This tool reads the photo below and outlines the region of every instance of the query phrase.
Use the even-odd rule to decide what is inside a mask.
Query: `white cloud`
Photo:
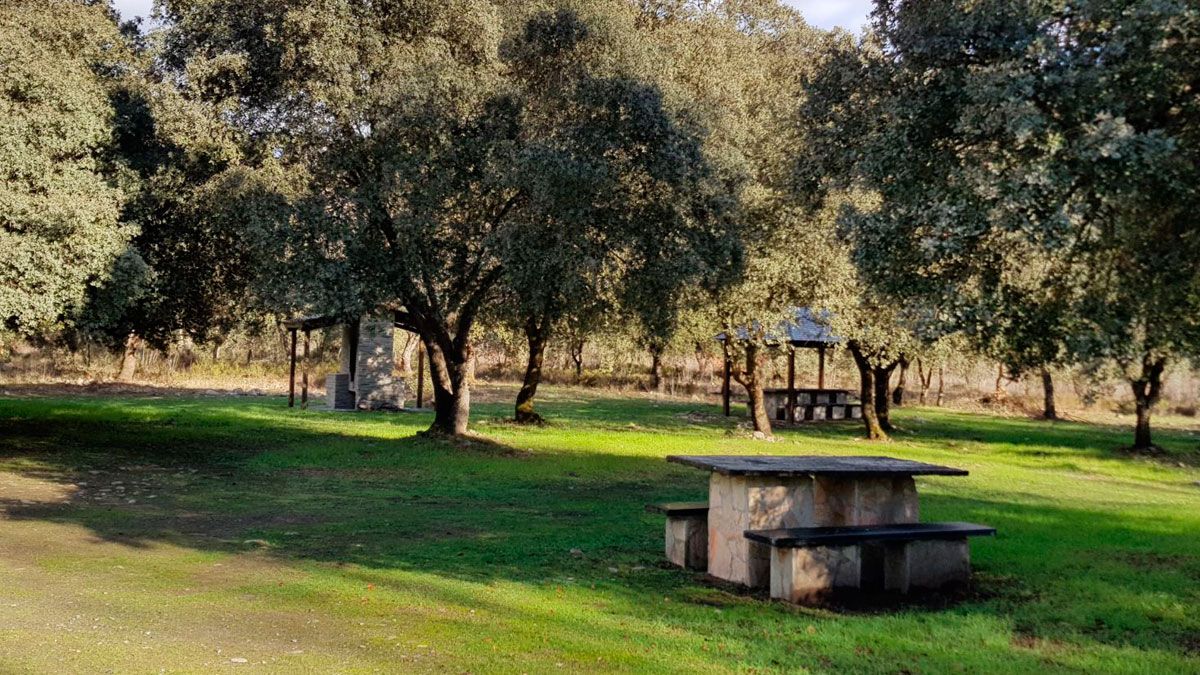
[[[835,27],[841,27],[856,33],[867,23],[869,14],[874,4],[871,0],[784,0],[789,4],[800,11],[808,23],[815,26],[828,29]]]
[[[114,4],[116,8],[120,13],[122,20],[128,20],[138,16],[148,19],[151,13],[153,0],[115,0]]]

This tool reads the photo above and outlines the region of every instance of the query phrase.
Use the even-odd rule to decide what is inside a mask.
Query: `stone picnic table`
[[[707,571],[710,576],[756,588],[769,586],[771,547],[746,538],[745,531],[791,528],[893,525],[919,522],[919,504],[914,475],[967,476],[966,470],[907,460],[874,456],[714,456],[672,455],[666,460],[711,472],[707,521]]]

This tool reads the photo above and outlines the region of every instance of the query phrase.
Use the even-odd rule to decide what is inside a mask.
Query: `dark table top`
[[[666,460],[731,476],[769,476],[829,475],[860,476],[928,475],[961,476],[969,475],[967,471],[950,467],[887,457],[857,456],[709,456],[671,455]]]

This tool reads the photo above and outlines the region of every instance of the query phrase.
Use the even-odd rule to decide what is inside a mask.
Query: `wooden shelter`
[[[764,389],[768,410],[777,421],[800,422],[859,418],[862,406],[849,400],[850,391],[838,389],[825,389],[825,369],[827,352],[841,343],[843,339],[833,334],[827,312],[819,314],[808,308],[795,308],[793,319],[780,325],[775,333],[768,335],[768,342],[776,346],[786,345],[788,352],[787,388],[781,389]],[[796,388],[796,349],[815,349],[818,353],[817,388]],[[723,411],[727,417],[731,414],[732,389],[731,385],[732,361],[725,359],[722,388]],[[745,328],[736,330],[738,339],[747,339],[748,332]],[[728,338],[723,332],[715,338],[721,342]]]

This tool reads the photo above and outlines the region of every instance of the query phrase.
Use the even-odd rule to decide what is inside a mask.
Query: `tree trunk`
[[[415,334],[407,331],[404,344],[401,350],[400,367],[402,373],[405,378],[410,377],[412,373],[412,365],[414,356],[420,344],[420,338]]]
[[[897,384],[892,393],[892,404],[899,407],[903,405],[907,372],[909,367],[909,361],[903,356],[899,361],[899,374]]]
[[[1161,380],[1165,365],[1165,359],[1152,360],[1147,356],[1143,361],[1141,377],[1131,382],[1136,408],[1136,422],[1133,451],[1151,451],[1156,449],[1152,442],[1151,431],[1151,415],[1152,409],[1161,396]]]
[[[874,405],[879,426],[885,431],[893,431],[894,427],[890,422],[890,377],[896,366],[895,362],[885,367],[878,366],[874,367],[873,379],[875,388]]]
[[[136,334],[130,333],[125,342],[118,377],[119,381],[127,382],[132,380],[135,375],[138,366],[137,353],[141,340]]]
[[[468,429],[470,404],[471,358],[472,349],[469,342],[464,342],[461,347],[454,347],[452,341],[446,341],[451,345],[449,349],[444,349],[436,338],[425,338],[429,363],[430,378],[434,395],[434,418],[429,433],[449,435],[464,435]]]
[[[917,359],[919,390],[919,405],[925,406],[927,399],[927,394],[931,385],[933,373],[932,367],[927,370],[924,369],[922,359]]]
[[[877,415],[875,401],[876,387],[874,370],[856,341],[849,341],[848,346],[860,374],[860,396],[862,407],[862,414],[868,439],[873,441],[888,440],[888,435],[880,424]]]
[[[517,396],[515,412],[515,420],[522,424],[540,424],[545,421],[534,409],[534,399],[542,374],[545,348],[550,332],[550,322],[544,318],[540,321],[534,318],[527,318],[525,327],[528,349],[528,358],[522,386]]]
[[[746,345],[745,367],[739,372],[734,372],[733,377],[747,390],[750,417],[755,431],[760,432],[769,438],[773,436],[770,417],[766,408],[761,376],[761,365],[759,357],[759,346],[751,343]]]
[[[1048,368],[1044,367],[1041,370],[1041,378],[1043,387],[1044,399],[1044,404],[1043,419],[1054,420],[1058,419],[1056,408],[1054,386],[1052,375]]]
[[[1002,385],[1005,375],[1005,369],[1003,364],[999,364],[997,376],[995,380],[993,395],[993,401],[1000,401],[1006,397],[1006,393]]]
[[[944,398],[944,367],[939,366],[938,371],[938,388],[936,398],[936,407],[942,407]]]
[[[652,344],[650,348],[652,359],[650,374],[650,389],[655,392],[662,393],[665,391],[665,380],[662,359],[663,347],[657,344]]]
[[[574,367],[574,379],[577,384],[582,380],[583,356],[585,344],[585,339],[572,340],[570,347],[570,354]]]

